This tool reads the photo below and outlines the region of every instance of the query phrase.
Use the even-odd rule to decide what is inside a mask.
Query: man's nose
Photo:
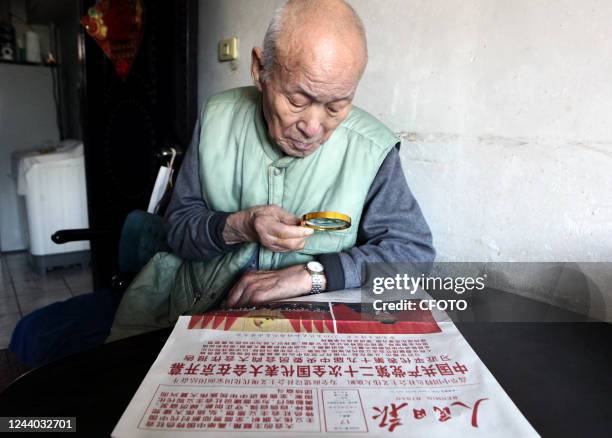
[[[304,113],[302,119],[297,123],[297,127],[300,131],[307,139],[316,137],[321,134],[324,114],[321,114],[320,109],[313,105]]]

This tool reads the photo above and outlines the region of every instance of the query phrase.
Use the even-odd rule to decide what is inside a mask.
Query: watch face
[[[324,270],[323,265],[320,263],[316,261],[312,261],[307,264],[307,266],[308,270],[314,273],[322,273]]]

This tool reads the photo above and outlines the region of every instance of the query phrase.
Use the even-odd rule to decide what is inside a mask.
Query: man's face
[[[306,59],[304,55],[282,60],[272,73],[268,79],[259,83],[263,96],[263,110],[269,135],[283,152],[288,156],[303,157],[309,155],[329,139],[334,131],[346,118],[350,112],[352,102],[361,72],[361,66],[347,65],[347,59],[341,56],[334,59]],[[351,64],[355,64],[353,59],[349,59]]]

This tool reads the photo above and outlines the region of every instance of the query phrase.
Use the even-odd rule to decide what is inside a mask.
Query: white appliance
[[[17,175],[17,193],[25,197],[28,228],[28,248],[31,256],[30,261],[34,268],[41,271],[54,267],[78,263],[84,264],[89,261],[89,242],[74,242],[58,245],[51,240],[51,236],[58,230],[88,228],[87,200],[86,191],[83,144],[75,140],[65,140],[52,152],[33,152],[21,157],[19,161]]]

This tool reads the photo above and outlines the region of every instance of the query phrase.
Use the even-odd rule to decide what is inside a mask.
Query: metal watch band
[[[317,274],[312,274],[311,272],[312,284],[310,294],[318,294],[322,292],[323,284],[323,275]]]

